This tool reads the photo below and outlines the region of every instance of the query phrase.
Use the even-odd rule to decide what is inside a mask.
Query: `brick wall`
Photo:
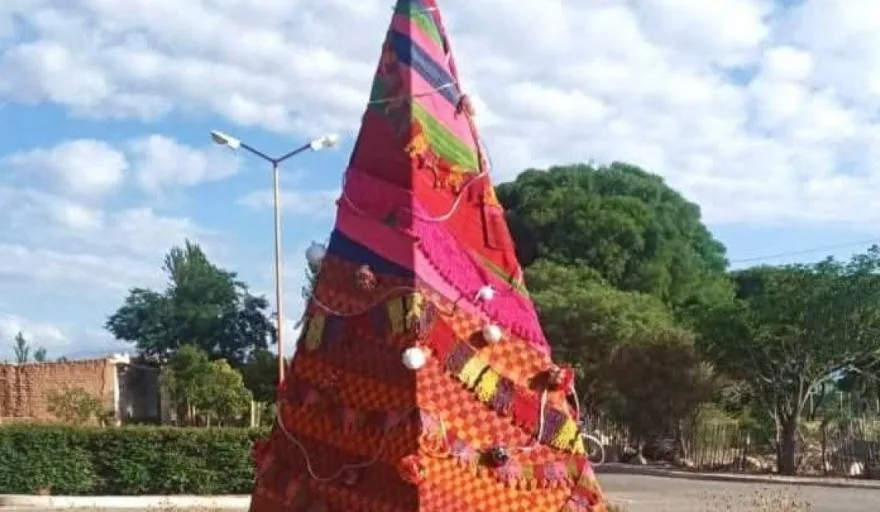
[[[53,391],[79,387],[103,400],[108,410],[115,410],[117,397],[116,366],[112,360],[105,359],[66,362],[34,363],[20,365],[0,364],[0,421],[23,420],[51,421],[55,419],[47,410],[47,395]]]

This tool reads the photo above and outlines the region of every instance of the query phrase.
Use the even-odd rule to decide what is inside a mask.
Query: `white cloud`
[[[40,286],[58,286],[56,293],[60,296],[82,297],[89,294],[104,293],[108,291],[120,293],[131,287],[155,285],[160,281],[161,275],[157,263],[133,258],[101,254],[29,247],[21,244],[10,244],[0,243],[0,277],[8,281],[24,279]]]
[[[0,165],[22,173],[36,173],[49,182],[55,189],[81,196],[91,197],[105,194],[114,190],[122,184],[128,165],[125,155],[105,142],[91,139],[79,139],[61,143],[49,149],[36,149],[14,153],[0,160]]]
[[[510,179],[522,168],[575,161],[628,161],[660,173],[700,206],[712,224],[843,223],[871,227],[880,221],[880,124],[880,33],[875,0],[804,0],[789,8],[770,0],[597,0],[585,1],[441,0],[464,90],[475,99],[478,123],[494,160],[495,181]],[[387,0],[305,2],[226,0],[5,0],[0,7],[0,101],[57,104],[75,116],[150,121],[174,115],[176,120],[222,116],[227,123],[307,138],[329,130],[352,131],[359,125],[390,12]],[[16,153],[3,159],[4,169],[29,170],[53,187],[52,195],[30,182],[0,190],[0,205],[6,213],[0,264],[65,279],[106,269],[100,278],[114,283],[156,275],[155,254],[186,235],[201,240],[213,236],[182,215],[163,214],[152,205],[98,203],[96,199],[131,185],[153,193],[224,178],[239,168],[234,157],[184,145],[160,134],[111,145],[95,140],[69,141],[54,147]],[[331,212],[339,190],[310,191],[287,184],[282,199],[286,213],[303,216]],[[261,190],[243,196],[238,203],[253,208],[271,207],[271,192]],[[13,33],[27,34],[27,39],[12,40]]]
[[[50,323],[28,319],[16,315],[8,314],[0,314],[0,342],[10,345],[18,333],[21,333],[32,346],[43,347],[47,348],[61,344],[67,341],[67,337],[60,328]]]
[[[630,161],[661,173],[702,205],[711,222],[854,221],[875,222],[878,218],[857,218],[852,209],[830,206],[851,203],[863,189],[877,190],[869,173],[845,181],[838,178],[841,165],[872,169],[875,161],[868,136],[877,124],[868,113],[880,92],[879,45],[867,45],[877,31],[862,7],[870,2],[804,1],[803,6],[787,12],[769,0],[718,1],[672,0],[516,3],[499,0],[446,0],[443,7],[464,86],[476,99],[479,123],[496,163],[496,180],[507,179],[526,166],[590,159]],[[35,36],[6,50],[0,61],[0,95],[19,101],[53,101],[80,115],[152,119],[173,112],[219,114],[233,123],[308,136],[330,129],[354,129],[362,112],[389,14],[385,1],[363,0],[356,5],[340,0],[298,5],[272,0],[242,4],[240,0],[177,2],[157,0],[120,3],[109,0],[47,1],[15,11]],[[176,151],[161,138],[152,138],[137,147],[168,149],[150,152],[136,181],[147,188],[187,184],[232,172],[215,166],[209,156]],[[294,212],[312,208],[313,199],[295,193],[284,203]],[[264,204],[265,192],[244,199],[247,204]],[[818,200],[821,214],[809,213]]]
[[[326,190],[281,190],[280,195],[280,204],[283,211],[290,214],[325,219],[332,218],[336,212],[336,207],[335,203],[340,194],[340,189]],[[272,190],[261,190],[252,192],[243,196],[237,201],[240,205],[255,209],[265,209],[272,208],[274,199]]]
[[[169,186],[191,186],[210,181],[221,180],[237,172],[239,160],[227,154],[220,154],[220,148],[201,150],[185,146],[166,136],[160,135],[152,135],[132,141],[129,145],[133,167],[139,183],[144,189],[154,192]]]
[[[84,290],[90,293],[117,293],[132,286],[154,286],[162,281],[160,266],[162,256],[170,247],[181,244],[187,239],[199,241],[208,251],[222,247],[219,235],[198,225],[192,219],[159,214],[149,206],[109,209],[86,205],[62,196],[28,188],[19,188],[0,185],[0,210],[6,212],[0,219],[0,273],[5,279],[30,280],[48,286],[59,284],[77,284],[81,294]]]
[[[24,150],[0,157],[0,169],[8,169],[17,173],[18,181],[43,182],[60,194],[79,198],[94,199],[119,190],[124,184],[129,172],[133,173],[137,185],[144,190],[153,193],[175,187],[190,187],[203,183],[228,178],[239,170],[240,159],[214,146],[196,148],[185,145],[165,135],[153,134],[129,140],[116,146],[100,140],[78,139],[61,142],[52,147]]]
[[[774,9],[772,0],[717,0],[710,2],[699,0],[639,0],[636,12],[643,30],[656,43],[674,51],[677,56],[700,59],[703,64],[716,63],[729,66],[752,62],[760,50],[760,46],[771,33],[766,19]]]

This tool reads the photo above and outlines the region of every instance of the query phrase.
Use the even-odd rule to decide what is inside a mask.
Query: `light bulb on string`
[[[405,367],[411,370],[419,370],[426,364],[428,355],[427,355],[426,351],[418,347],[412,347],[404,350],[402,357],[402,362]]]
[[[487,342],[492,344],[497,343],[501,341],[503,337],[503,332],[500,327],[494,324],[488,324],[483,328],[482,333],[483,337]]]
[[[325,245],[313,241],[310,246],[306,249],[305,254],[308,264],[313,268],[318,268],[325,257],[327,249]]]

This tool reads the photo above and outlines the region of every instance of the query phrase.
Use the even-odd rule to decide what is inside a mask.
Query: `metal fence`
[[[671,462],[700,471],[713,471],[763,473],[776,471],[776,454],[773,434],[731,422],[711,422],[698,424],[684,430],[678,440],[673,436],[646,440],[643,453],[649,460]],[[847,418],[831,421],[805,423],[799,430],[797,461],[800,473],[859,478],[880,478],[880,418]],[[635,441],[627,428],[605,418],[597,417],[590,422],[590,429],[604,440],[608,462],[625,461],[634,453]]]

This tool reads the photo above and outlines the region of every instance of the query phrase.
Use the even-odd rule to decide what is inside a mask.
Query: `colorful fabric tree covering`
[[[571,387],[570,374],[555,366],[524,285],[511,238],[488,175],[489,165],[474,123],[472,107],[459,82],[450,46],[435,0],[398,0],[382,51],[369,102],[346,175],[334,229],[307,308],[296,355],[279,390],[277,423],[269,439],[255,445],[257,476],[251,507],[252,512],[308,511],[459,512],[533,511],[605,512],[603,495],[584,453],[575,411],[567,397]]]

